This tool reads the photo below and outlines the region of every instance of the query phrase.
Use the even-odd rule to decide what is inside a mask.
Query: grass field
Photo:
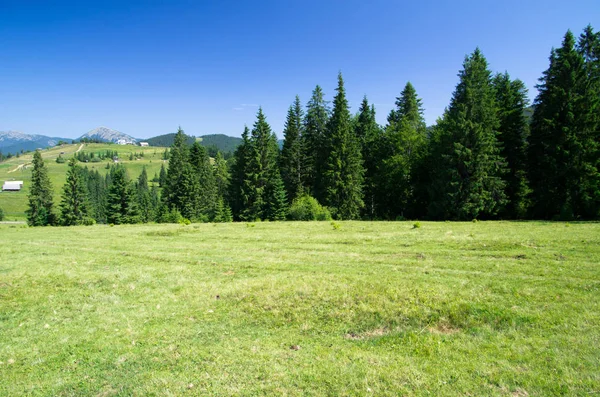
[[[27,196],[29,192],[31,176],[31,164],[33,153],[22,154],[19,158],[15,157],[0,163],[0,185],[7,180],[24,180],[24,189],[19,192],[0,192],[0,206],[4,211],[7,220],[25,220],[25,211],[27,207]],[[162,162],[162,155],[165,149],[160,147],[143,147],[127,145],[105,144],[84,144],[81,151],[99,153],[107,150],[118,151],[121,163],[125,165],[130,178],[136,178],[140,175],[142,168],[146,166],[149,179],[159,172]],[[41,153],[48,169],[48,173],[54,189],[54,202],[58,209],[63,186],[66,180],[66,174],[68,167],[68,163],[56,164],[56,158],[64,151],[63,157],[67,160],[72,157],[74,152],[80,149],[81,144],[75,144],[45,149]],[[80,165],[99,171],[103,174],[107,173],[106,165],[113,162],[107,160],[97,163],[81,163]],[[133,152],[137,153],[144,152],[144,157],[139,160],[129,160],[129,155]]]
[[[591,396],[600,394],[600,223],[485,222],[469,223],[423,223],[419,229],[406,222],[340,222],[337,229],[327,222],[288,223],[106,226],[62,228],[30,228],[19,225],[0,225],[0,395],[98,395],[259,395],[556,396]]]

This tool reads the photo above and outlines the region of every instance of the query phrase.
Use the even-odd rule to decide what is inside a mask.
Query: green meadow
[[[68,161],[81,146],[81,151],[89,153],[104,153],[109,150],[118,152],[120,163],[125,165],[130,178],[137,178],[145,165],[150,180],[159,172],[163,162],[162,157],[165,148],[159,147],[143,147],[128,145],[104,144],[80,144],[74,144],[44,149],[41,153],[48,169],[48,174],[54,189],[54,202],[57,209],[61,198],[62,188],[66,180],[66,174],[68,167],[68,163],[56,163],[56,159],[63,152],[62,156]],[[0,192],[0,206],[4,211],[6,219],[10,221],[17,220],[22,222],[26,219],[25,212],[27,208],[27,196],[29,192],[31,176],[31,165],[33,153],[22,154],[19,158],[15,157],[0,163],[0,187],[3,182],[9,180],[24,180],[24,188],[19,192]],[[112,164],[113,160],[104,160],[100,162],[81,163],[82,166],[86,166],[91,170],[97,170],[105,175],[108,171],[106,168],[107,164]],[[129,160],[130,154],[144,152],[144,157],[137,160]]]
[[[447,223],[422,222],[416,229],[411,222],[265,223],[252,223],[31,228],[24,225],[0,225],[0,396],[246,395],[329,396],[592,396],[600,393],[600,223],[503,222]]]

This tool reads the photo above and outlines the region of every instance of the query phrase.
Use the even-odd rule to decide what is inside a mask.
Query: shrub
[[[331,215],[328,209],[320,205],[316,199],[308,195],[302,195],[294,200],[288,211],[288,219],[300,221],[322,221],[331,220]]]
[[[167,212],[165,212],[161,214],[159,220],[158,218],[159,223],[180,223],[184,222],[184,219],[180,212],[177,209],[173,208],[173,209]]]
[[[57,163],[61,164],[66,162],[65,158],[60,155],[56,158],[56,163]]]

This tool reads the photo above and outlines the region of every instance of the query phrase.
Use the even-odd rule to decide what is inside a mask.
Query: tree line
[[[99,222],[118,223],[189,220],[196,221],[240,221],[302,219],[423,219],[446,220],[495,219],[600,219],[600,35],[588,25],[577,39],[570,31],[565,34],[561,47],[551,51],[548,68],[539,80],[537,96],[530,108],[524,83],[506,73],[493,73],[479,48],[465,58],[450,104],[434,126],[426,127],[422,101],[409,81],[402,90],[384,126],[377,124],[375,107],[364,97],[357,114],[351,114],[341,72],[333,101],[327,102],[322,87],[316,86],[305,108],[297,96],[289,108],[283,132],[284,141],[281,149],[261,107],[252,129],[244,128],[242,142],[228,161],[218,152],[212,160],[206,149],[196,142],[190,146],[186,135],[180,128],[168,154],[168,169],[161,169],[160,188],[147,189],[147,175],[129,182],[123,166],[114,166],[103,180],[95,185],[89,181],[103,179],[96,173],[83,170],[72,160],[61,206],[60,224],[85,223],[86,216]],[[52,213],[47,201],[37,199],[36,177],[32,179],[28,216],[31,224]],[[78,189],[85,198],[83,206],[72,199]],[[70,179],[74,174],[81,175],[81,189]],[[87,206],[86,213],[80,215],[75,209]]]

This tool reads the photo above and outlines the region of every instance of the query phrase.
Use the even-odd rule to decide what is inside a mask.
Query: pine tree
[[[300,99],[297,95],[294,104],[289,108],[283,134],[284,134],[284,140],[280,158],[280,168],[288,199],[291,201],[302,193],[304,188],[303,184],[305,171],[304,158],[304,151],[302,146],[303,140],[303,131],[304,127],[302,123],[303,115]]]
[[[88,207],[86,185],[82,170],[77,164],[77,161],[74,157],[69,160],[66,182],[63,188],[63,192],[60,206],[61,210],[60,221],[61,225],[65,226],[69,226],[89,224],[91,220]]]
[[[476,49],[474,53],[467,57],[459,74],[460,80],[453,95],[450,106],[437,127],[432,143],[434,147],[432,151],[435,166],[433,170],[429,211],[430,216],[437,219],[469,219],[495,216],[506,202],[505,183],[502,178],[506,166],[499,152],[499,144],[496,136],[499,125],[496,112],[495,97],[487,62],[480,50]]]
[[[49,178],[47,169],[39,151],[35,151],[33,155],[33,166],[30,191],[28,197],[28,208],[26,211],[28,224],[31,226],[41,226],[54,225],[56,222],[56,217],[53,212],[53,189]]]
[[[550,66],[544,73],[537,88],[539,93],[534,102],[535,110],[532,120],[529,150],[529,176],[533,193],[533,217],[569,219],[583,216],[593,218],[600,216],[600,183],[598,161],[598,123],[598,91],[594,90],[594,82],[589,73],[593,71],[593,67],[588,69],[589,56],[593,54],[586,50],[585,40],[581,41],[580,52],[576,49],[574,36],[569,30],[564,37],[561,48],[552,51],[550,58]]]
[[[304,191],[310,192],[318,201],[323,202],[325,195],[325,189],[322,182],[323,172],[325,168],[326,158],[326,152],[324,147],[330,110],[328,104],[324,99],[324,95],[321,87],[317,85],[312,94],[312,96],[307,105],[307,109],[304,121],[304,131],[301,145],[304,153],[304,162],[305,166],[304,179]]]
[[[346,97],[343,79],[341,73],[338,76],[338,85],[333,107],[332,115],[328,123],[324,146],[327,154],[327,159],[323,175],[324,185],[326,189],[324,203],[329,207],[335,217],[339,219],[357,219],[364,204],[362,188],[364,171],[360,145],[352,128],[350,111]]]
[[[498,110],[499,128],[498,138],[501,148],[501,154],[507,164],[508,172],[505,177],[506,183],[506,192],[508,203],[501,213],[504,217],[521,219],[526,216],[529,205],[528,197],[530,192],[526,175],[527,169],[527,142],[529,131],[525,110],[528,105],[527,90],[523,82],[519,80],[512,80],[507,73],[496,75],[493,80],[496,96],[496,101]]]
[[[364,177],[364,199],[365,203],[364,212],[365,216],[369,219],[375,219],[377,216],[377,194],[376,187],[378,170],[380,166],[380,146],[382,142],[381,128],[376,121],[375,107],[369,104],[366,95],[361,104],[355,127],[355,134],[360,144],[362,157],[364,161],[365,174]]]

